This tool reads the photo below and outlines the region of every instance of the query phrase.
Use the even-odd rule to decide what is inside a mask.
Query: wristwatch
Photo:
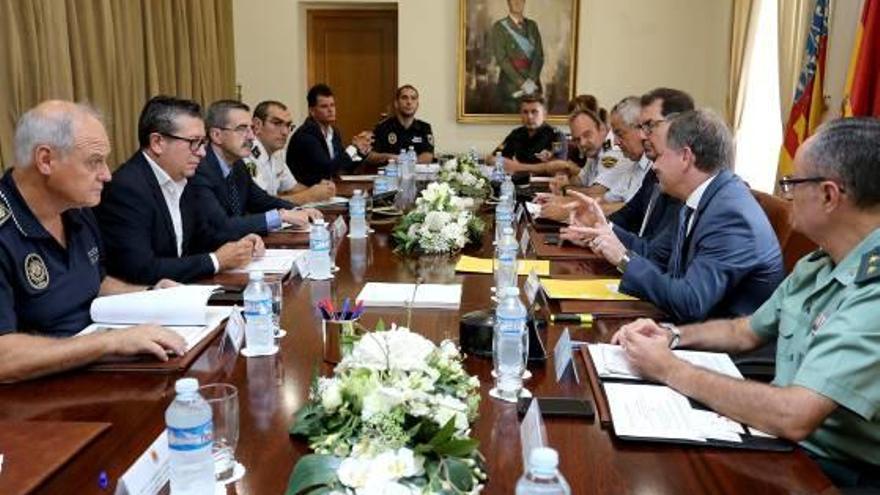
[[[624,273],[631,259],[630,252],[628,249],[623,255],[621,259],[616,266],[617,270],[622,274]]]
[[[677,348],[681,338],[681,334],[679,329],[674,324],[668,323],[661,323],[660,326],[666,330],[670,335],[669,348],[673,349]]]

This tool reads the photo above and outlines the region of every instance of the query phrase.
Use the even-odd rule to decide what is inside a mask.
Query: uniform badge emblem
[[[0,201],[0,226],[2,226],[8,219],[11,215],[9,208],[4,204]]]
[[[397,138],[396,133],[392,132],[390,132],[387,137],[388,144],[393,145],[397,143]]]
[[[612,156],[606,156],[601,159],[601,163],[603,167],[608,168],[612,168],[617,165],[618,159]]]
[[[49,285],[49,274],[46,266],[42,258],[37,253],[31,253],[26,256],[24,266],[26,278],[31,286],[37,290],[43,290]]]
[[[96,265],[100,258],[100,254],[97,245],[89,250],[87,254],[88,254],[89,260],[92,265]]]
[[[428,134],[427,137],[428,143],[433,146],[434,144],[434,139],[432,134]]]
[[[855,283],[860,285],[869,282],[875,281],[880,279],[880,246],[863,255],[855,280]]]
[[[826,314],[823,312],[816,317],[811,326],[811,330],[810,332],[812,336],[815,336],[816,332],[824,325],[828,318]]]

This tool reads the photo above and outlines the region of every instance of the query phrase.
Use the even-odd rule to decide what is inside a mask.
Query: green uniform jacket
[[[505,102],[505,106],[509,111],[512,105],[512,114],[517,112],[517,100],[511,95],[520,90],[521,85],[530,78],[540,88],[540,75],[544,62],[544,57],[541,36],[537,25],[533,20],[525,18],[521,29],[510,17],[505,18],[495,22],[490,32],[490,45],[495,59],[501,70],[499,79],[497,96]],[[506,26],[510,27],[529,41],[534,48],[529,55],[525,52]]]

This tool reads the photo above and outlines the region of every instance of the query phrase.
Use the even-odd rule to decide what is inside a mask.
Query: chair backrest
[[[760,191],[752,190],[752,193],[767,216],[776,235],[782,251],[785,269],[788,274],[799,259],[817,248],[815,244],[805,236],[792,228],[791,221],[791,203],[784,199]]]

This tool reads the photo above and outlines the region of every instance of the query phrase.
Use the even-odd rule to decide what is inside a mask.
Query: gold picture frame
[[[458,74],[457,121],[463,123],[492,123],[515,124],[520,122],[517,107],[518,98],[530,90],[545,97],[548,113],[547,120],[552,123],[564,123],[566,118],[567,103],[574,97],[576,89],[577,51],[580,0],[460,0],[460,24],[458,54]],[[520,7],[523,20],[519,22],[512,21],[516,14],[511,11]],[[528,85],[524,80],[532,80],[533,86]]]

